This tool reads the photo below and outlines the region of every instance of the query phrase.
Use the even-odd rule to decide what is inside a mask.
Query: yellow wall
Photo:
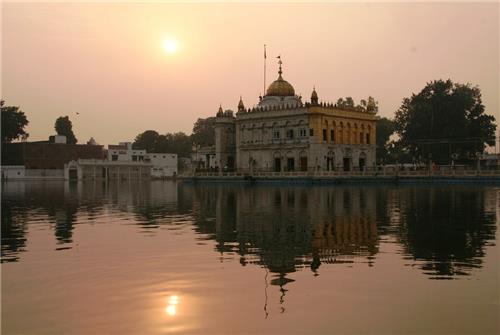
[[[309,114],[309,124],[310,128],[314,129],[314,136],[318,143],[323,143],[323,129],[326,129],[326,143],[345,144],[366,144],[366,136],[369,135],[369,144],[375,144],[376,138],[376,115],[366,112],[348,111],[325,107],[316,106],[308,108]],[[335,141],[332,141],[331,134],[331,129],[334,130]],[[363,134],[360,140],[361,133]]]

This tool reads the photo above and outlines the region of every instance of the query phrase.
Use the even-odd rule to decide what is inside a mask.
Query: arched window
[[[243,142],[243,145],[246,141],[246,129],[245,125],[241,125],[240,130],[240,140],[242,144]]]
[[[341,143],[345,143],[344,140],[344,125],[342,121],[341,120],[339,127],[339,132],[338,137],[339,141],[337,142]]]
[[[285,124],[285,133],[286,139],[293,139],[295,135],[294,132],[293,126],[290,121],[286,121]]]
[[[281,133],[277,123],[275,121],[272,126],[272,139],[275,140],[279,140],[281,136]]]

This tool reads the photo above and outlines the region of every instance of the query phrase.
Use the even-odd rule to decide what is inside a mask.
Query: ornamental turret
[[[218,117],[222,117],[223,115],[223,110],[221,104],[216,115]]]
[[[238,112],[245,112],[245,108],[244,104],[242,100],[242,98],[240,95],[240,99],[238,105]]]
[[[313,87],[313,91],[311,95],[311,105],[315,106],[318,105],[318,95],[315,89],[315,87]]]

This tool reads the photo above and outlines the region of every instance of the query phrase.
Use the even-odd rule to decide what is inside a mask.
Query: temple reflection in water
[[[271,273],[270,283],[282,286],[292,279],[286,275],[306,268],[318,275],[322,267],[337,264],[376,266],[381,240],[393,242],[401,249],[402,258],[432,278],[456,278],[470,273],[481,266],[486,246],[495,240],[500,193],[494,188],[467,186],[372,186],[344,186],[322,187],[294,186],[189,185],[158,181],[149,183],[82,183],[72,184],[55,182],[39,183],[6,183],[2,189],[2,262],[17,261],[26,249],[28,225],[49,223],[59,248],[71,248],[75,240],[74,225],[110,223],[109,216],[122,223],[140,226],[140,232],[158,235],[158,228],[174,229],[180,225],[192,226],[199,240],[215,240],[215,250],[225,259],[237,259],[244,266],[253,264],[264,267]]]
[[[243,266],[249,263],[262,265],[284,278],[285,274],[296,271],[307,266],[316,271],[322,263],[351,262],[354,257],[363,257],[371,264],[373,255],[377,253],[376,189],[348,188],[269,187],[200,187],[194,188],[193,202],[198,209],[196,213],[196,222],[200,233],[209,234],[217,241],[216,248],[220,253],[237,253]],[[211,216],[215,219],[212,225]]]

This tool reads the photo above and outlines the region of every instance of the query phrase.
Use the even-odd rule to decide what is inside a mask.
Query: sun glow
[[[177,52],[178,48],[178,44],[176,40],[171,38],[166,38],[168,39],[164,39],[163,43],[163,47],[164,51],[168,54],[173,54]]]

